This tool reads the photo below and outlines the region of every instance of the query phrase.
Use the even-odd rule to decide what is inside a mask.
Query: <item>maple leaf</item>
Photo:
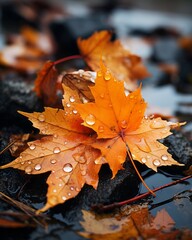
[[[58,76],[58,74],[53,62],[49,61],[47,61],[42,67],[40,71],[38,73],[37,77],[35,81],[35,86],[34,90],[36,93],[38,97],[42,98],[45,106],[57,107],[61,105],[59,100],[60,100],[57,95],[57,91],[62,89],[61,85],[62,84],[57,82]]]
[[[95,72],[87,71],[80,69],[80,70],[72,72],[67,73],[63,75],[62,82],[63,83],[71,89],[77,92],[79,97],[82,101],[83,102],[87,102],[94,101],[94,99],[89,87],[94,85],[94,81],[96,76],[96,73]]]
[[[136,84],[132,81],[139,79],[142,79],[149,76],[148,72],[144,66],[140,57],[130,52],[124,48],[119,40],[114,41],[110,41],[112,34],[108,31],[102,31],[98,32],[95,32],[92,36],[87,39],[83,40],[80,38],[78,38],[77,43],[81,53],[84,59],[92,70],[98,71],[100,67],[99,63],[101,58],[104,63],[112,72],[116,78],[116,79],[125,81],[129,90],[132,90],[136,88]]]
[[[63,203],[67,200],[76,196],[79,192],[85,183],[89,184],[96,188],[98,183],[98,175],[101,165],[99,164],[95,164],[95,160],[100,156],[100,151],[90,146],[88,146],[89,142],[95,141],[95,137],[92,130],[81,125],[82,120],[76,110],[68,104],[75,102],[80,102],[77,93],[75,93],[64,85],[64,89],[66,93],[63,101],[63,105],[66,110],[50,108],[51,107],[46,107],[43,113],[36,112],[32,113],[19,112],[28,118],[33,124],[33,126],[39,129],[41,134],[45,134],[49,136],[45,136],[39,140],[33,141],[28,143],[29,147],[24,151],[12,162],[0,167],[1,169],[11,167],[23,170],[28,174],[38,174],[50,171],[51,172],[47,180],[48,187],[47,198],[47,204],[39,211],[44,211],[60,203]]]
[[[151,215],[148,209],[147,205],[131,205],[121,211],[116,213],[116,215],[112,214],[108,215],[97,214],[93,212],[82,210],[83,217],[83,221],[80,222],[85,232],[79,232],[79,235],[91,239],[102,239],[106,240],[127,239],[140,239],[138,238],[147,239],[175,239],[178,234],[182,234],[186,237],[190,235],[190,234],[174,229],[175,225],[174,221],[164,208],[160,210],[155,217]]]
[[[147,105],[141,95],[141,88],[140,88],[126,96],[124,92],[124,83],[116,80],[105,66],[102,64],[95,81],[95,86],[91,87],[91,91],[95,99],[95,102],[82,104],[73,104],[78,111],[84,121],[83,125],[92,129],[98,134],[97,141],[91,145],[101,150],[103,156],[97,161],[102,164],[103,158],[108,162],[114,177],[119,169],[122,169],[122,165],[124,162],[128,153],[129,157],[134,159],[146,165],[157,172],[157,167],[175,164],[176,165],[181,165],[176,161],[175,161],[167,151],[168,148],[157,140],[168,137],[171,133],[169,128],[179,126],[179,123],[174,123],[165,121],[160,118],[149,119],[144,117],[144,113]]]

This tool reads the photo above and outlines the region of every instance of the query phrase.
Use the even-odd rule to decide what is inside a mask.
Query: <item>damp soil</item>
[[[151,53],[147,63],[152,76],[144,81],[142,89],[143,95],[151,108],[156,107],[155,111],[164,115],[177,117],[178,121],[189,122],[181,129],[176,131],[163,141],[176,161],[185,164],[181,167],[161,167],[157,173],[137,163],[137,166],[149,188],[153,189],[181,178],[185,176],[186,170],[190,168],[192,161],[192,129],[191,120],[192,116],[191,81],[190,83],[192,55],[174,46],[177,39],[182,33],[166,26],[152,29],[139,29],[137,25],[132,27],[132,34],[129,27],[125,24],[124,28],[118,25],[112,28],[116,36],[123,29],[134,36],[153,37],[160,40],[151,48]],[[86,184],[77,197],[48,211],[38,218],[36,216],[30,217],[25,220],[18,214],[23,212],[0,195],[0,215],[9,220],[15,219],[26,224],[25,227],[0,227],[0,239],[13,240],[60,240],[64,239],[75,240],[86,239],[77,233],[84,230],[79,222],[82,221],[82,210],[91,210],[93,205],[108,204],[129,199],[147,191],[138,178],[131,164],[126,160],[125,170],[119,172],[115,178],[111,179],[111,172],[108,166],[103,166],[99,174],[99,185],[97,191]],[[43,110],[43,102],[38,98],[33,90],[35,75],[21,73],[12,69],[0,67],[0,152],[8,145],[13,134],[31,133],[36,134],[37,130],[33,128],[31,123],[17,113],[18,110],[30,112]],[[180,230],[188,229],[192,230],[191,216],[192,208],[192,193],[191,188],[192,178],[188,180],[155,193],[157,197],[149,196],[135,204],[147,204],[150,212],[154,217],[160,209],[165,209],[175,222],[175,228]],[[35,209],[39,209],[45,204],[47,187],[46,182],[49,173],[33,176],[25,174],[21,171],[14,169],[0,170],[0,191],[11,199],[16,200]],[[83,34],[76,26],[80,19],[76,18],[72,21],[53,21],[50,25],[50,31],[57,44],[57,51],[52,59],[66,55],[77,54],[76,37],[77,32],[83,37],[90,35],[94,30],[111,29],[111,24],[103,24],[103,14],[101,10],[95,20],[90,16],[80,20],[84,23],[90,22],[89,27],[85,25]],[[40,26],[40,22],[25,21],[14,8],[4,5],[3,20],[4,28],[14,27],[17,31],[24,23],[34,27]],[[181,69],[177,77],[159,70],[156,65],[161,61],[179,63]],[[0,155],[0,165],[4,165],[14,159],[8,150]],[[64,40],[69,46],[64,53],[63,44]],[[167,56],[163,55],[165,59],[161,58],[165,48],[167,49]],[[17,217],[10,215],[6,213],[15,213]],[[116,214],[111,210],[111,217]],[[39,13],[42,7],[38,5]]]

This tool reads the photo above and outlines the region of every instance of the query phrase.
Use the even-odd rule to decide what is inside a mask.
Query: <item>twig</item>
[[[120,207],[124,205],[129,204],[142,199],[152,194],[150,193],[152,192],[147,192],[145,193],[144,193],[135,197],[124,201],[118,202],[113,203],[108,205],[96,205],[92,207],[94,210],[101,211],[106,211],[111,210],[117,207]],[[188,176],[187,176],[175,181],[169,183],[157,188],[153,189],[153,192],[156,192],[165,188],[175,185],[184,181],[191,178],[192,176],[192,175]]]
[[[73,56],[69,56],[58,60],[54,62],[54,65],[60,64],[60,63],[71,60],[76,59],[82,59],[82,56],[80,55],[71,55]]]

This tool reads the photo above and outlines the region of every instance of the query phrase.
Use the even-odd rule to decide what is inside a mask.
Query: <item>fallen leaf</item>
[[[53,44],[50,38],[47,34],[40,32],[39,32],[32,28],[28,26],[23,26],[21,30],[21,34],[24,39],[25,42],[29,45],[33,47],[35,47],[41,51],[42,51],[42,54],[47,55],[53,53]]]
[[[74,91],[76,91],[78,94],[80,99],[82,99],[82,102],[86,102],[85,101],[89,102],[94,100],[93,96],[90,90],[90,86],[93,86],[95,80],[96,74],[95,72],[85,71],[81,69],[80,70],[64,74],[62,80],[63,83]]]
[[[138,161],[143,164],[145,164],[150,168],[157,171],[157,167],[175,164],[176,165],[181,165],[176,161],[175,161],[167,151],[168,148],[159,142],[158,139],[167,138],[171,133],[169,128],[179,126],[179,124],[165,121],[160,118],[148,119],[150,118],[144,116],[146,104],[141,95],[141,88],[140,88],[126,96],[124,92],[124,87],[123,82],[117,80],[113,77],[111,72],[102,64],[101,69],[97,74],[97,77],[95,81],[95,86],[91,87],[91,91],[95,99],[95,102],[82,104],[73,104],[78,111],[84,121],[83,125],[92,129],[98,134],[97,141],[91,145],[101,150],[103,158],[105,158],[109,165],[113,173],[113,177],[115,176],[118,170],[122,169],[122,165],[126,158],[127,153],[131,152],[133,159]]]
[[[78,46],[80,50],[82,56],[89,66],[93,71],[98,71],[100,67],[100,62],[101,58],[104,63],[112,72],[116,79],[120,80],[125,81],[127,86],[128,90],[134,90],[136,87],[134,80],[142,79],[149,76],[149,74],[144,66],[140,57],[133,54],[124,48],[119,40],[114,41],[110,41],[112,34],[108,31],[102,31],[94,33],[89,39],[82,40],[80,37],[77,41]]]
[[[58,74],[53,62],[49,61],[47,61],[38,73],[37,77],[35,81],[35,87],[34,89],[38,97],[42,98],[45,106],[55,107],[59,105],[60,105],[61,100],[57,95],[57,93],[60,89],[61,91],[61,84],[57,82]]]
[[[41,51],[38,50],[40,49],[36,49],[31,47],[26,47],[28,46],[14,44],[14,45],[7,46],[1,50],[0,55],[0,64],[2,65],[16,69],[19,71],[25,71],[23,72],[33,73],[37,71],[40,67],[42,65],[42,61],[40,58],[42,55]]]
[[[30,73],[34,73],[40,69],[40,68],[43,64],[44,60],[43,58],[47,57],[49,55],[54,52],[53,45],[49,36],[43,33],[41,33],[27,26],[26,26],[21,29],[21,33],[15,37],[14,36],[15,41],[11,44],[3,48],[0,52],[0,64],[4,66],[13,68],[17,70],[18,71]]]
[[[173,221],[173,220],[170,216],[165,209],[160,210],[162,211],[158,211],[156,216],[153,220],[153,224],[152,222],[151,227],[158,230],[158,229],[162,229],[168,231],[169,231],[174,227],[175,223],[175,221]]]
[[[30,134],[19,134],[17,135],[11,135],[10,140],[11,143],[14,143],[9,147],[9,151],[10,151],[12,156],[17,157],[18,157],[21,152],[26,149],[27,145],[27,141],[29,140]]]
[[[106,67],[101,64],[101,69],[97,74],[95,85],[91,87],[91,92],[96,102],[82,103],[79,92],[72,89],[63,84],[64,92],[64,98],[62,102],[64,109],[57,109],[46,107],[44,113],[37,112],[31,113],[19,112],[32,122],[34,127],[39,128],[40,134],[47,135],[38,140],[28,143],[29,147],[16,159],[12,162],[0,167],[0,169],[11,167],[23,170],[28,174],[38,174],[50,171],[50,174],[47,180],[48,188],[46,205],[38,211],[44,211],[56,205],[76,196],[84,185],[86,183],[96,188],[98,184],[98,173],[102,164],[108,162],[114,177],[124,162],[128,153],[131,161],[132,159],[130,153],[134,159],[146,165],[156,171],[158,166],[174,165],[181,165],[172,159],[171,155],[167,152],[167,148],[157,140],[163,138],[171,134],[170,128],[178,126],[183,124],[164,121],[160,118],[150,119],[144,116],[146,104],[141,95],[141,87],[126,96],[124,92],[124,85],[122,81],[117,81]]]
[[[190,234],[191,233],[174,229],[175,223],[165,209],[160,210],[154,218],[149,212],[147,205],[132,205],[127,207],[126,211],[116,213],[115,216],[111,214],[99,215],[93,212],[83,210],[83,219],[80,223],[84,230],[84,232],[78,232],[81,236],[95,240],[100,239],[110,240],[132,239],[152,239],[168,239],[173,240],[179,235],[185,237],[189,237]],[[169,226],[165,226],[166,223]]]

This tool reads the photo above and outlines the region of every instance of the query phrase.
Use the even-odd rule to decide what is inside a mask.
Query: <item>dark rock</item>
[[[79,51],[77,45],[77,38],[79,37],[86,38],[93,34],[95,31],[104,30],[112,30],[112,29],[107,23],[107,19],[102,15],[98,14],[98,15],[87,16],[83,17],[75,17],[62,20],[53,22],[50,26],[50,28],[52,32],[55,39],[55,41],[58,47],[58,52],[56,58],[63,58],[61,57],[72,55],[79,54]]]
[[[188,168],[191,166],[192,162],[192,143],[179,131],[174,131],[174,133],[168,137],[163,140],[163,142],[169,149],[168,151],[172,154],[173,158],[179,162],[185,164],[185,167]]]
[[[179,51],[176,59],[179,66],[179,73],[178,80],[176,83],[176,88],[178,92],[187,93],[191,94],[192,92],[192,55],[192,51],[186,49],[180,49],[180,51]]]
[[[17,123],[23,127],[23,123],[28,124],[28,121],[26,120],[16,112],[19,110],[29,112],[38,111],[42,111],[43,107],[41,102],[36,95],[37,94],[33,91],[34,85],[34,76],[30,77],[26,75],[26,76],[14,73],[15,72],[0,75],[0,103],[1,101],[0,110],[0,120],[1,126],[9,125],[14,123],[16,126],[16,122]]]
[[[177,42],[175,38],[167,37],[169,38],[160,38],[155,42],[154,47],[154,51],[152,59],[153,60],[156,62],[162,62],[173,63],[176,61],[176,57],[178,53],[179,49]]]

